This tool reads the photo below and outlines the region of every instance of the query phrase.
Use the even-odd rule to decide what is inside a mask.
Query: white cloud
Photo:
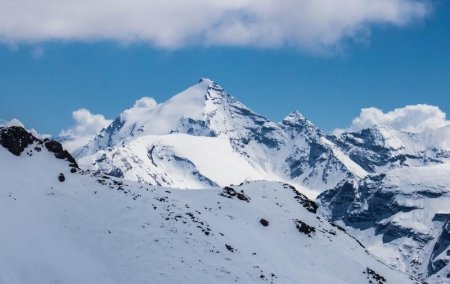
[[[388,126],[395,129],[415,133],[421,133],[426,131],[433,130],[449,125],[450,125],[450,121],[446,119],[446,114],[436,106],[422,104],[416,105],[409,105],[402,108],[398,108],[386,113],[379,109],[373,107],[371,108],[366,108],[362,109],[360,115],[352,121],[351,130],[356,131],[376,125],[383,126]]]
[[[143,97],[139,99],[135,102],[133,108],[153,108],[158,105],[155,99],[150,97]]]
[[[93,114],[88,110],[84,108],[72,112],[72,116],[76,124],[73,127],[66,130],[62,130],[59,135],[65,148],[72,151],[86,144],[101,130],[109,125],[113,120],[106,119],[103,115],[99,114]]]
[[[423,18],[429,13],[430,7],[429,0],[232,0],[222,1],[200,0],[128,0],[39,0],[15,0],[13,1],[0,1],[0,40],[5,43],[16,42],[38,42],[50,40],[78,40],[87,41],[104,39],[125,42],[143,41],[158,47],[175,48],[190,45],[219,45],[273,47],[288,45],[314,50],[337,47],[343,39],[354,38],[369,35],[371,25],[386,24],[401,26]]]
[[[409,105],[402,108],[395,109],[386,113],[379,109],[374,107],[362,109],[360,115],[354,119],[350,128],[346,129],[336,129],[334,132],[335,135],[339,135],[344,132],[349,131],[357,131],[374,126],[386,126],[397,130],[421,134],[420,135],[429,146],[434,146],[438,148],[450,150],[450,120],[447,120],[446,115],[439,107],[423,104]]]
[[[93,114],[88,110],[84,108],[80,108],[82,109],[77,110],[72,113],[72,116],[75,122],[75,124],[71,129],[61,131],[67,136],[71,135],[76,136],[90,134],[96,135],[101,129],[109,125],[113,121],[106,119],[102,114]]]

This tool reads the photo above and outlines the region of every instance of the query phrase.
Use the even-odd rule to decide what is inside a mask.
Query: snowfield
[[[317,208],[315,204],[286,184],[265,181],[248,183],[223,189],[183,190],[145,185],[105,176],[94,176],[71,167],[66,160],[58,159],[38,142],[33,142],[18,157],[0,146],[0,164],[1,184],[0,213],[3,217],[0,222],[0,283],[259,283],[413,283],[408,277],[389,268],[377,260],[341,229],[332,225],[315,212]]]
[[[89,168],[103,172],[111,172],[118,165],[129,157],[130,153],[136,156],[135,161],[143,157],[145,158],[127,171],[124,171],[124,177],[129,180],[140,181],[157,184],[157,181],[149,180],[146,174],[151,170],[156,171],[161,170],[159,176],[155,176],[156,179],[168,172],[171,186],[177,188],[194,188],[210,187],[214,184],[201,183],[196,176],[186,176],[192,166],[207,179],[219,186],[223,186],[240,183],[247,180],[265,180],[270,179],[263,170],[258,170],[239,154],[233,150],[228,138],[223,136],[213,137],[194,136],[180,133],[176,133],[169,135],[147,135],[136,139],[114,151],[102,150],[93,155],[78,160],[82,167]],[[107,160],[111,160],[110,169],[102,168],[94,161],[99,160],[104,156],[108,157]],[[182,157],[191,163],[181,163],[181,158],[177,159],[172,157]],[[172,154],[166,159],[163,155],[167,153]]]

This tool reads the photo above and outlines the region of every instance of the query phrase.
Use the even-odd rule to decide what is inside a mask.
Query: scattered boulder
[[[267,220],[262,218],[261,220],[260,218],[260,222],[263,226],[267,227],[269,225],[269,221],[267,221]]]
[[[235,250],[231,245],[225,244],[226,249],[231,252],[234,252]]]
[[[367,273],[367,278],[369,279],[369,283],[383,284],[386,283],[386,279],[382,276],[377,273],[373,270],[367,267],[366,266],[366,271],[363,273]],[[371,281],[373,280],[374,282]]]
[[[242,201],[250,202],[250,197],[248,197],[241,189],[241,192],[238,192],[234,189],[230,187],[226,187],[222,190],[224,191],[218,195],[231,199],[232,199],[235,197]]]
[[[308,237],[312,237],[312,236],[315,232],[316,231],[315,227],[309,225],[302,221],[297,219],[298,220],[294,220],[294,222],[298,231],[308,236]]]
[[[58,177],[58,179],[60,182],[64,182],[65,181],[65,177],[63,173],[60,173]]]
[[[313,201],[309,199],[304,195],[296,190],[295,187],[292,186],[288,184],[284,184],[284,188],[291,189],[294,194],[295,194],[294,199],[296,199],[298,203],[299,203],[307,210],[312,213],[317,213],[318,205]]]

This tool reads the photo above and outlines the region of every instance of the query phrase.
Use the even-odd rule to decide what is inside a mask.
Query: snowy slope
[[[125,111],[85,146],[75,151],[74,155],[84,167],[127,179],[155,185],[161,185],[173,187],[204,188],[216,184],[222,185],[258,179],[288,181],[300,187],[306,187],[305,192],[313,198],[323,191],[333,187],[345,178],[363,177],[367,174],[363,169],[344,154],[318,129],[298,112],[291,113],[280,123],[273,122],[257,114],[227,93],[216,83],[208,79],[203,80],[160,105],[136,106]],[[199,163],[193,160],[191,153],[204,148],[207,155],[215,158]],[[168,159],[158,163],[147,154],[149,149],[157,150]],[[188,135],[171,137],[177,133],[183,133]],[[227,155],[215,153],[223,150]],[[186,145],[192,145],[187,152]],[[231,145],[232,152],[228,151]]]
[[[246,180],[256,180],[271,179],[264,171],[259,171],[254,167],[242,156],[233,150],[228,138],[223,136],[213,137],[194,136],[180,133],[175,133],[170,135],[148,135],[140,137],[121,147],[117,147],[112,150],[100,150],[95,155],[85,157],[78,160],[81,166],[89,167],[92,163],[91,169],[114,176],[136,181],[179,188],[202,188],[214,186],[226,186],[232,184],[238,184]]]
[[[105,176],[94,176],[79,170],[57,151],[49,151],[46,143],[51,142],[23,138],[29,137],[18,131],[21,136],[8,141],[20,144],[22,151],[13,153],[0,146],[0,172],[2,185],[0,189],[0,214],[5,217],[0,220],[0,268],[0,283],[266,283],[412,283],[409,278],[385,266],[368,253],[353,239],[337,227],[331,225],[317,214],[315,205],[289,186],[280,183],[262,182],[247,183],[233,188],[197,190],[178,190],[139,184]]]
[[[438,164],[429,166],[396,168],[384,174],[369,177],[359,182],[344,182],[333,190],[326,192],[319,198],[322,204],[321,209],[332,221],[339,221],[348,228],[350,232],[371,250],[375,254],[393,267],[425,280],[429,283],[449,283],[450,267],[450,164]]]

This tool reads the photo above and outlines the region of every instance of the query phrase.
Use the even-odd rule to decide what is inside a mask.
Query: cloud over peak
[[[427,131],[436,129],[450,125],[450,121],[446,120],[446,115],[439,107],[425,104],[419,104],[417,105],[409,105],[402,108],[398,108],[385,113],[381,110],[373,107],[362,109],[360,115],[352,121],[351,131],[352,130],[356,131],[376,125],[383,126],[387,126],[397,130],[405,131],[415,133],[421,133]]]
[[[425,104],[419,104],[417,105],[409,105],[386,112],[374,107],[362,109],[359,116],[353,119],[351,127],[347,129],[335,129],[334,134],[339,135],[345,132],[351,132],[358,131],[375,126],[388,127],[396,130],[419,134],[426,140],[430,147],[437,147],[435,148],[450,150],[450,120],[447,120],[446,115],[439,107]]]
[[[137,100],[136,101],[133,107],[134,108],[153,108],[157,106],[157,103],[155,99],[150,97],[143,97]]]
[[[92,114],[88,109],[82,108],[72,112],[72,117],[75,123],[73,127],[62,131],[59,135],[65,148],[71,151],[75,150],[80,147],[86,144],[101,130],[109,125],[113,120],[106,119],[103,115],[99,114]]]
[[[425,17],[429,11],[428,0],[244,0],[217,1],[203,0],[174,0],[170,1],[156,0],[132,0],[128,1],[116,0],[80,0],[76,1],[64,0],[44,0],[37,2],[28,0],[0,1],[0,40],[4,42],[39,42],[49,40],[78,40],[85,41],[106,39],[124,42],[147,42],[154,46],[165,48],[176,48],[188,45],[202,45],[276,47],[287,45],[312,50],[337,47],[342,40],[369,34],[371,25],[386,24],[401,26]]]

